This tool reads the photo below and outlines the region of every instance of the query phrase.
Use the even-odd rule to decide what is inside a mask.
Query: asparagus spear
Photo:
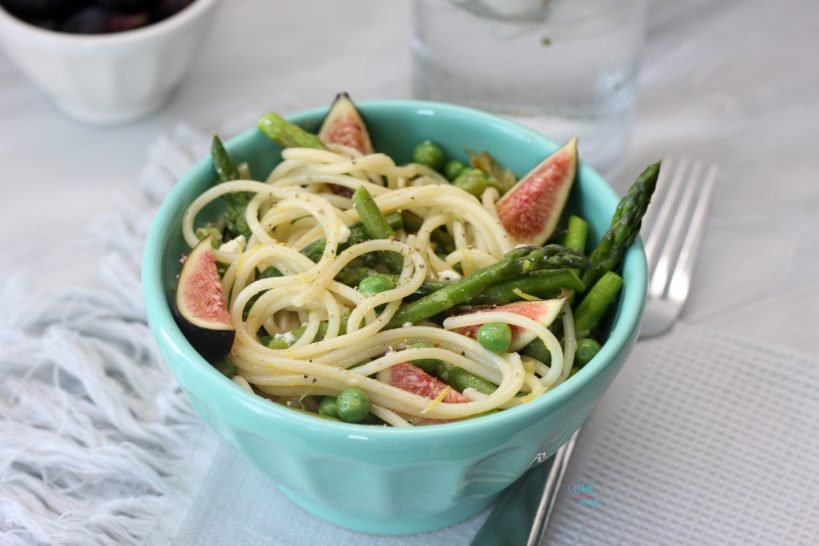
[[[589,224],[582,218],[575,215],[571,215],[568,220],[564,244],[568,247],[583,253],[585,250],[589,227]],[[575,296],[575,292],[584,292],[585,286],[581,288],[573,288],[567,291],[566,295],[568,305],[573,305]],[[573,271],[577,274],[581,273],[577,270]]]
[[[359,186],[354,193],[352,199],[353,205],[359,215],[360,220],[370,238],[375,239],[390,239],[395,237],[395,233],[369,193],[363,186]],[[401,255],[394,252],[385,252],[380,254],[381,258],[390,271],[394,273],[400,272],[403,268],[403,259]]]
[[[588,259],[580,253],[559,245],[548,245],[543,247],[522,247],[512,250],[496,263],[475,271],[462,279],[430,294],[416,301],[404,304],[389,323],[389,327],[398,327],[408,322],[413,323],[423,320],[460,304],[474,301],[483,290],[492,285],[532,271],[550,268],[575,267],[585,269],[592,266]]]
[[[501,305],[521,300],[521,296],[515,290],[541,298],[552,297],[559,289],[564,289],[583,291],[585,288],[581,280],[573,270],[565,269],[555,269],[537,271],[517,277],[511,280],[493,285],[487,288],[470,303],[476,305]],[[406,297],[404,301],[414,301],[451,285],[452,283],[434,280],[426,280],[414,293]],[[398,275],[387,275],[397,284]]]
[[[360,222],[354,224],[349,227],[351,233],[347,241],[339,246],[339,251],[342,251],[349,247],[370,239],[365,227]],[[312,242],[303,248],[300,252],[315,262],[319,260],[324,251],[326,241],[322,238]],[[385,217],[388,224],[394,230],[401,229],[403,225],[402,215],[398,212],[389,214]]]
[[[326,148],[317,135],[312,134],[289,122],[274,112],[268,112],[261,116],[257,122],[257,127],[267,136],[273,141],[286,148],[291,147],[313,148],[325,150]]]
[[[239,173],[237,168],[228,154],[218,134],[214,132],[213,137],[211,150],[212,162],[214,168],[222,181],[229,181],[239,179]]]
[[[542,298],[548,297],[561,288],[566,288],[572,290],[583,291],[585,286],[575,272],[569,269],[555,269],[538,271],[493,285],[486,289],[476,298],[475,303],[484,304],[501,305],[520,300],[520,296],[516,291]]]
[[[587,337],[596,326],[617,295],[623,284],[623,278],[612,271],[608,271],[596,282],[586,295],[574,313],[574,318],[576,334],[578,339]]]
[[[585,251],[587,237],[589,226],[587,222],[582,218],[575,215],[571,215],[568,221],[565,244],[569,248],[582,252]]]
[[[369,267],[355,267],[349,266],[344,268],[335,276],[335,280],[348,286],[357,287],[363,279],[379,274],[379,272]]]
[[[625,253],[639,233],[642,219],[655,189],[660,169],[659,161],[648,166],[631,186],[625,196],[619,203],[612,218],[611,226],[595,250],[591,253],[590,260],[599,266],[595,269],[589,269],[584,273],[583,282],[588,287],[593,286],[602,275],[608,271],[612,271],[618,267]]]
[[[369,193],[363,186],[359,186],[354,193],[352,199],[353,205],[359,215],[361,222],[368,234],[373,239],[388,239],[394,237],[395,233],[389,225],[386,219]]]
[[[431,232],[430,240],[436,245],[438,251],[448,254],[455,250],[455,244],[453,236],[441,228],[437,228]],[[401,214],[403,218],[403,223],[405,228],[408,232],[417,233],[423,223],[423,219],[410,211],[405,210]]]
[[[462,392],[467,388],[473,388],[482,393],[487,395],[491,394],[497,389],[497,385],[490,382],[461,368],[447,362],[439,361],[437,366],[434,371],[435,375],[458,391]]]
[[[229,231],[236,235],[242,235],[249,239],[251,233],[244,214],[248,203],[248,196],[241,192],[234,192],[223,195],[227,207],[226,225]],[[212,164],[222,182],[240,179],[238,170],[226,150],[218,135],[214,132],[211,151]]]

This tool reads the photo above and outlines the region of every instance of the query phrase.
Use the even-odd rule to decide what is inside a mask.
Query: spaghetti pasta
[[[398,166],[387,154],[363,154],[338,145],[329,150],[290,148],[283,151],[282,160],[264,181],[242,180],[223,182],[199,195],[187,209],[181,222],[184,239],[191,247],[199,243],[195,227],[202,211],[213,201],[231,193],[244,193],[249,199],[244,215],[251,234],[242,244],[226,245],[214,251],[216,260],[226,268],[221,280],[236,336],[229,358],[237,366],[237,382],[275,400],[301,404],[306,396],[334,396],[350,386],[362,389],[371,402],[371,413],[389,425],[406,427],[417,421],[462,419],[519,404],[552,388],[567,377],[561,345],[548,329],[535,320],[510,312],[475,313],[446,319],[442,325],[409,324],[393,329],[386,328],[404,299],[419,290],[426,281],[450,282],[499,260],[516,245],[500,223],[493,204],[500,194],[490,187],[480,199],[452,185],[431,169],[417,164]],[[444,401],[447,391],[434,400],[378,379],[381,373],[403,363],[428,359],[444,362],[496,386],[491,393],[471,390],[470,396],[457,403]],[[371,194],[381,213],[410,211],[424,221],[416,234],[399,230],[394,238],[366,240],[347,246],[353,224],[361,220],[350,198],[330,191],[330,184],[351,190],[363,187]],[[495,321],[532,331],[546,344],[551,354],[551,365],[525,366],[517,352],[494,354],[472,338],[450,330]],[[360,291],[335,280],[342,270],[384,251],[400,254],[403,265],[391,288],[367,298]],[[433,232],[443,226],[454,236],[455,249],[445,256],[431,241]],[[309,243],[322,238],[325,246],[316,263],[299,251]],[[264,343],[265,336],[290,340],[283,349]],[[281,275],[259,279],[260,271],[273,267]],[[282,329],[299,323],[301,334]]]

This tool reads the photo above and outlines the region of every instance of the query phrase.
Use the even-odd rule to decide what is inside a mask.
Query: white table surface
[[[814,0],[765,1],[761,0],[651,2],[633,141],[616,187],[622,191],[645,163],[666,155],[688,155],[718,164],[722,168],[708,235],[682,320],[819,356],[819,55],[819,8]],[[0,276],[24,275],[35,287],[95,283],[96,267],[83,243],[83,229],[98,213],[123,204],[122,191],[133,185],[142,167],[149,143],[181,121],[203,129],[221,126],[226,119],[270,109],[288,111],[327,103],[338,90],[347,90],[357,99],[410,97],[409,3],[360,0],[352,2],[232,0],[225,2],[213,32],[173,101],[158,114],[135,124],[111,128],[86,127],[63,117],[0,51],[0,190]],[[70,256],[75,267],[53,268]]]

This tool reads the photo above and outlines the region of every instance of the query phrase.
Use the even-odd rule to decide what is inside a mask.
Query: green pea
[[[318,413],[323,416],[337,418],[339,417],[338,410],[338,403],[337,398],[333,397],[327,396],[321,402],[318,409]]]
[[[456,159],[454,159],[447,162],[444,167],[444,174],[447,179],[453,182],[467,167],[464,163]]]
[[[337,414],[343,421],[355,423],[363,421],[367,417],[370,407],[370,402],[367,396],[361,389],[355,388],[347,388],[340,393],[337,399]]]
[[[437,359],[419,359],[411,361],[413,364],[428,373],[433,373],[441,361]],[[422,342],[407,345],[407,349],[420,348],[433,348],[433,344]]]
[[[575,362],[579,368],[588,363],[601,349],[601,344],[593,338],[582,338],[577,343],[577,349],[575,355]]]
[[[469,169],[467,168],[462,171],[457,178],[453,181],[453,185],[475,196],[479,197],[488,186],[490,182],[489,178],[484,172],[477,169]]]
[[[365,278],[358,284],[358,289],[365,297],[370,297],[382,292],[396,288],[391,278],[385,275],[377,274]]]
[[[477,333],[477,340],[486,349],[495,353],[503,353],[508,351],[512,338],[511,328],[505,323],[494,322],[488,323],[480,327]]]
[[[419,163],[437,171],[442,167],[444,160],[444,155],[443,151],[440,147],[428,140],[426,140],[416,146],[413,152],[412,158],[415,163]]]

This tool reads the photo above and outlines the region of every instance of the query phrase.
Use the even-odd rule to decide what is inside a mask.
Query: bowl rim
[[[302,430],[319,430],[321,434],[344,439],[366,439],[392,441],[412,438],[429,439],[443,435],[468,435],[490,427],[516,429],[515,424],[533,419],[537,414],[548,415],[574,397],[608,366],[613,364],[621,352],[629,347],[639,329],[647,291],[647,264],[642,242],[638,237],[626,253],[623,266],[632,272],[623,288],[620,314],[600,352],[569,380],[523,405],[480,417],[436,425],[409,428],[365,425],[335,421],[292,410],[247,391],[226,377],[195,351],[176,325],[171,313],[162,280],[163,237],[176,210],[187,206],[181,198],[186,186],[211,170],[209,155],[198,161],[174,186],[162,202],[150,226],[143,253],[142,282],[149,325],[156,338],[164,340],[178,357],[197,369],[196,374],[231,403],[269,419],[271,423],[288,422],[294,426],[302,425]],[[356,102],[365,117],[369,111],[409,110],[432,115],[437,111],[466,116],[480,123],[488,123],[519,133],[556,150],[559,146],[533,130],[491,114],[465,107],[436,102],[413,100],[381,100]],[[579,167],[600,192],[600,196],[613,211],[620,197],[598,172],[581,162]],[[329,107],[321,106],[285,116],[288,120],[297,123],[314,119],[326,113]],[[259,131],[254,127],[238,135],[226,143],[227,148],[239,147],[257,137]]]
[[[146,40],[163,33],[169,33],[195,19],[220,0],[194,0],[178,12],[158,22],[134,29],[111,33],[93,34],[77,34],[42,28],[26,21],[14,15],[0,4],[0,25],[7,25],[7,28],[13,28],[17,33],[25,34],[39,40],[63,47],[96,47],[108,45],[125,45],[141,40]]]

